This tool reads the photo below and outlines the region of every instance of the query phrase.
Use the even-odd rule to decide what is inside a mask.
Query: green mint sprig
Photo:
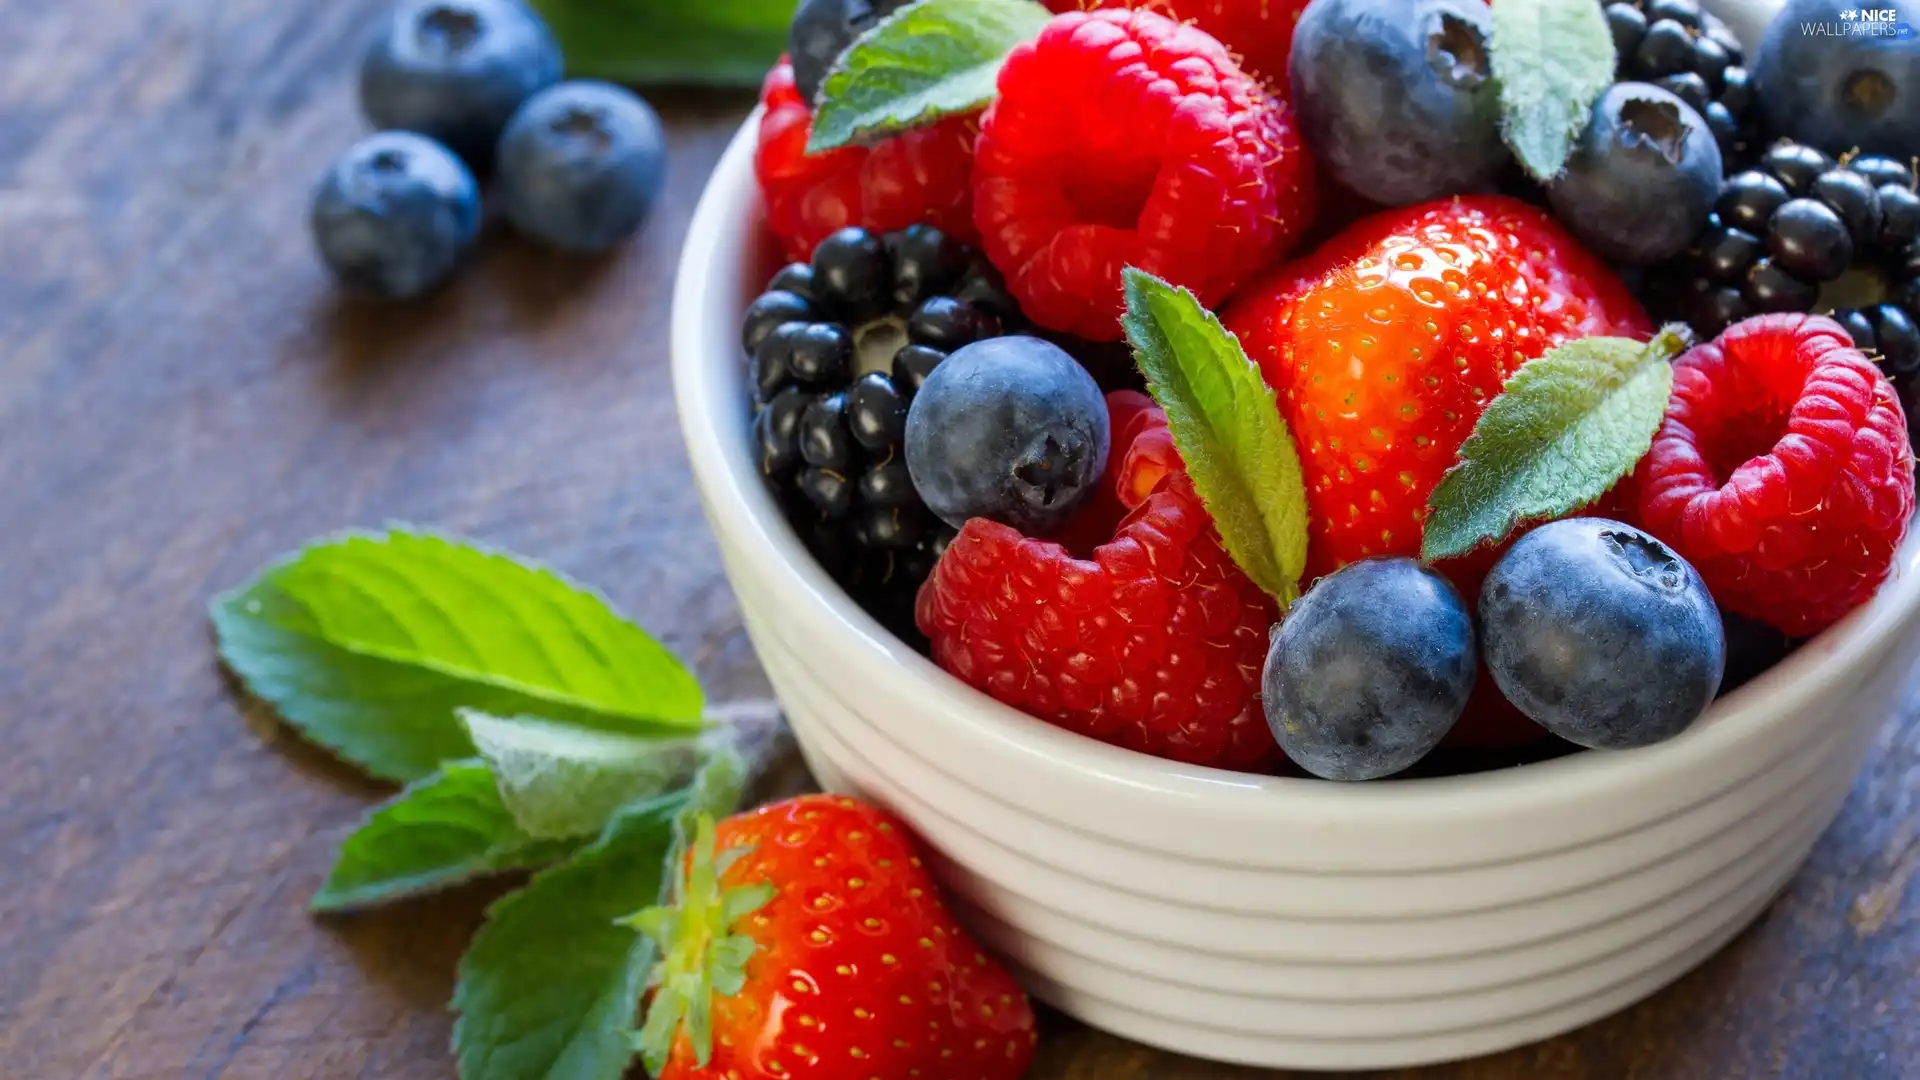
[[[1037,34],[1050,13],[1034,0],[918,0],[878,22],[844,51],[820,88],[807,149],[816,153],[893,134],[906,129],[983,108],[994,96],[998,74],[1012,48]]]
[[[544,567],[455,538],[398,528],[381,533],[353,533],[316,542],[210,605],[221,657],[252,693],[276,707],[293,728],[379,778],[409,782],[351,833],[311,907],[321,913],[352,912],[511,870],[538,870],[525,887],[498,900],[461,963],[454,1046],[463,1080],[618,1080],[631,1066],[638,1002],[654,957],[652,944],[615,920],[660,902],[668,862],[683,850],[691,814],[727,815],[737,806],[752,752],[773,744],[735,725],[703,730],[703,696],[692,675],[644,631],[618,615],[604,598]]]
[[[1589,124],[1592,105],[1613,80],[1615,58],[1612,40],[1599,4],[1586,0],[1500,0],[1492,5],[1490,54],[1491,70],[1499,86],[1505,139],[1523,166],[1537,181],[1548,182],[1562,171],[1576,141]]]
[[[569,77],[603,79],[621,83],[756,87],[787,45],[789,23],[795,7],[794,0],[530,0],[553,31],[562,48]]]
[[[1143,271],[1128,267],[1123,273],[1126,307],[1122,323],[1150,392],[1167,415],[1175,446],[1231,557],[1258,586],[1275,598],[1283,610],[1295,599],[1306,560],[1308,509],[1301,464],[1291,435],[1278,410],[1275,396],[1237,341],[1192,294]]]
[[[474,756],[475,747],[455,712],[463,707],[495,715],[525,715],[643,737],[686,735],[700,729],[703,698],[697,681],[670,653],[598,595],[547,568],[440,535],[396,528],[380,533],[356,532],[321,540],[267,569],[251,584],[217,597],[210,605],[221,657],[251,693],[269,703],[299,732],[383,780],[413,781],[432,773],[443,761]]]
[[[1672,382],[1671,360],[1689,344],[1684,327],[1667,327],[1646,343],[1615,337],[1593,337],[1565,343],[1522,365],[1488,406],[1461,447],[1458,461],[1431,494],[1423,535],[1422,558],[1431,561],[1462,555],[1480,546],[1501,541],[1523,521],[1555,519],[1599,499],[1645,455],[1664,415]]]

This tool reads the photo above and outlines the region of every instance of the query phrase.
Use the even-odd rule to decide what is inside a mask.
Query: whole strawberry
[[[1521,363],[1564,341],[1594,335],[1646,336],[1650,328],[1643,313],[1611,271],[1582,249],[1542,211],[1507,197],[1460,197],[1377,214],[1354,225],[1308,257],[1246,290],[1224,319],[1274,388],[1300,450],[1311,512],[1308,579],[1371,555],[1418,555],[1428,498],[1488,403]],[[1482,552],[1449,571],[1468,596],[1490,561]]]
[[[811,129],[811,110],[796,87],[792,66],[784,59],[769,72],[763,84],[755,166],[769,225],[790,260],[807,261],[820,241],[845,226],[859,226],[877,234],[894,231],[925,221],[968,244],[973,240],[969,176],[977,116],[954,117],[865,146],[850,146],[811,155],[806,149]]]
[[[1231,51],[1244,69],[1261,78],[1272,94],[1285,97],[1288,84],[1288,64],[1295,27],[1309,0],[1085,0],[1047,0],[1047,7],[1056,13],[1095,8],[1147,7],[1192,24],[1216,38]]]
[[[1018,1080],[1031,1060],[1036,1037],[1030,1003],[1009,975],[978,949],[945,908],[903,825],[882,810],[850,798],[813,794],[713,822],[701,819],[671,907],[651,909],[633,920],[660,944],[662,958],[641,1041],[647,1069],[658,1080],[892,1080],[917,1076]]]

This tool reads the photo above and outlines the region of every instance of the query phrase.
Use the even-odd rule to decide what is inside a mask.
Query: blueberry
[[[1721,683],[1725,661],[1725,643],[1718,609],[1695,569],[1656,538],[1634,527],[1602,518],[1573,518],[1549,523],[1523,535],[1491,569],[1480,592],[1479,619],[1487,668],[1505,696],[1524,713],[1563,739],[1594,749],[1622,749],[1660,742],[1683,731],[1711,702]]]
[[[761,342],[780,325],[792,322],[810,322],[818,317],[814,306],[802,296],[777,287],[755,298],[742,318],[742,342],[749,355],[757,350]]]
[[[1843,273],[1852,261],[1853,249],[1846,224],[1833,209],[1821,201],[1810,198],[1794,198],[1783,205],[1771,219],[1766,238],[1769,250],[1778,265],[1796,277],[1809,282],[1829,281]]]
[[[1490,10],[1483,0],[1317,0],[1300,17],[1293,40],[1290,67],[1291,98],[1307,139],[1324,167],[1343,185],[1377,203],[1402,206],[1449,194],[1491,189],[1509,158],[1500,135],[1498,93],[1489,68]]]
[[[640,228],[665,184],[666,138],[654,109],[628,90],[602,82],[571,81],[547,89],[527,101],[514,115],[499,142],[499,176],[505,214],[515,227],[529,237],[564,250],[595,253],[617,245]]]
[[[1915,183],[1914,175],[1906,164],[1883,156],[1863,155],[1850,161],[1846,167],[1865,178],[1875,187],[1890,185],[1911,189]]]
[[[1769,148],[1763,156],[1761,168],[1778,179],[1792,195],[1805,195],[1817,177],[1836,167],[1833,159],[1811,146],[1792,142],[1782,141]]]
[[[1593,108],[1593,119],[1575,147],[1563,173],[1548,185],[1550,201],[1564,225],[1599,254],[1619,262],[1649,264],[1679,253],[1700,233],[1722,184],[1720,149],[1699,114],[1670,92],[1642,83],[1618,83],[1608,88]]]
[[[1277,741],[1296,764],[1322,778],[1352,781],[1380,778],[1406,769],[1436,746],[1461,715],[1476,679],[1475,631],[1465,604],[1447,579],[1407,558],[1374,558],[1351,564],[1320,580],[1292,605],[1274,634],[1263,674],[1263,701],[1268,723]]]
[[[889,307],[892,273],[883,242],[865,229],[847,226],[829,235],[817,245],[812,258],[813,279],[816,299],[855,324],[883,313]]]
[[[915,486],[934,514],[958,528],[972,517],[986,517],[1031,534],[1044,534],[1064,524],[1096,488],[1107,459],[1110,437],[1108,411],[1097,383],[1070,355],[1049,342],[1024,335],[988,339],[961,348],[938,365],[913,397],[906,424],[905,455]]]
[[[1809,194],[1834,210],[1845,223],[1854,248],[1861,251],[1875,244],[1881,227],[1882,212],[1875,186],[1865,177],[1849,168],[1829,170],[1817,177],[1810,186]]]
[[[1715,204],[1715,212],[1725,224],[1756,236],[1764,232],[1768,221],[1774,212],[1790,198],[1791,194],[1781,182],[1768,174],[1750,169],[1730,177],[1722,187]]]
[[[359,96],[362,113],[375,128],[415,131],[441,141],[470,162],[480,166],[492,160],[495,144],[516,109],[531,96],[561,79],[562,52],[545,23],[520,0],[403,0],[366,51],[359,73]]]
[[[943,231],[926,224],[916,224],[890,236],[890,251],[893,262],[893,303],[897,311],[910,311],[929,297],[948,293],[969,269],[965,249]]]
[[[1920,92],[1920,38],[1860,32],[1841,16],[1860,7],[1854,0],[1790,0],[1767,28],[1754,68],[1764,118],[1776,133],[1838,154],[1853,150],[1905,160],[1920,154],[1920,112],[1913,100]],[[1920,0],[1890,0],[1870,7],[1894,9],[1894,19],[1883,29],[1892,30],[1894,25],[1920,26]],[[1838,28],[1811,34],[1808,27]]]
[[[345,284],[377,296],[395,298],[414,297],[447,279],[472,244],[480,226],[480,198],[474,176],[459,159],[439,144],[418,134],[386,132],[366,137],[337,159],[318,183],[311,200],[310,226],[318,250],[330,270]]]
[[[1634,55],[1634,66],[1636,71],[1649,78],[1675,74],[1688,70],[1693,62],[1694,53],[1693,36],[1684,24],[1668,19],[1652,22]]]
[[[1712,278],[1722,281],[1739,281],[1763,252],[1764,246],[1758,238],[1742,230],[1722,226],[1708,229],[1699,240],[1699,259],[1702,266]]]
[[[946,296],[935,296],[926,300],[916,308],[907,321],[907,334],[911,343],[951,352],[965,345],[1000,333],[1000,327],[993,317],[964,302]]]
[[[801,0],[789,27],[788,44],[796,86],[804,101],[813,103],[820,87],[834,63],[855,39],[908,1],[904,0]]]
[[[1785,270],[1769,255],[1758,260],[1748,272],[1742,293],[1750,309],[1757,312],[1806,311],[1817,301],[1819,286],[1801,279]]]
[[[922,345],[909,344],[896,352],[891,364],[892,379],[896,387],[909,397],[917,393],[935,367],[948,357],[943,351]]]

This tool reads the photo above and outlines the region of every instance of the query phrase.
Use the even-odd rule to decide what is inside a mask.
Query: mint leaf
[[[479,761],[448,762],[440,771],[407,787],[397,796],[373,810],[358,830],[346,839],[328,879],[310,903],[313,911],[329,913],[352,911],[453,886],[482,875],[543,865],[566,855],[576,845],[540,840],[520,829],[499,796],[493,774]]]
[[[1646,454],[1664,415],[1673,376],[1669,361],[1687,346],[1684,328],[1668,327],[1647,343],[1612,337],[1587,338],[1563,344],[1521,365],[1489,404],[1459,452],[1459,460],[1432,493],[1423,535],[1422,558],[1429,561],[1454,557],[1505,538],[1521,521],[1554,519],[1599,499]]]
[[[787,47],[788,24],[795,8],[794,0],[532,0],[532,4],[545,18],[563,48],[569,78],[599,78],[629,84],[673,84],[757,87],[769,68]]]
[[[596,840],[566,863],[536,875],[525,888],[496,902],[463,959],[452,1006],[460,1014],[452,1035],[462,1080],[619,1080],[632,1060],[640,1000],[656,955],[652,943],[623,922],[630,914],[662,902],[668,895],[667,880],[697,813],[725,816],[735,810],[746,767],[737,755],[722,747],[688,789],[621,810]]]
[[[1615,54],[1601,5],[1590,0],[1500,0],[1491,6],[1491,69],[1499,84],[1505,139],[1528,172],[1541,183],[1561,173],[1574,142],[1589,124],[1592,104],[1613,80]]]
[[[519,829],[534,837],[556,839],[590,835],[599,831],[621,806],[683,785],[693,776],[702,756],[701,740],[694,736],[661,740],[638,739],[527,718],[500,718],[464,709],[460,714],[473,742],[497,783],[499,797]]]
[[[526,887],[495,902],[461,962],[453,1007],[460,1015],[452,1035],[462,1080],[619,1080],[633,1056],[631,1038],[652,955],[650,944],[616,921],[659,897],[677,816],[689,801],[681,792],[620,811],[596,841],[563,864],[535,875]]]
[[[1032,0],[918,0],[882,20],[855,41],[841,56],[821,86],[807,150],[817,153],[859,140],[880,138],[920,124],[984,107],[994,96],[998,72],[1012,48],[1037,34],[1050,16],[1046,9]]]
[[[395,529],[384,533],[352,533],[318,542],[268,569],[252,584],[217,597],[210,606],[222,658],[252,693],[270,703],[303,734],[379,777],[405,781],[426,776],[443,760],[473,756],[474,747],[454,713],[461,706],[499,715],[530,715],[639,736],[684,734],[700,728],[702,696],[694,677],[649,635],[617,614],[604,598],[543,567],[437,535]]]
[[[1307,551],[1307,503],[1300,462],[1289,430],[1279,414],[1275,396],[1237,342],[1186,288],[1176,289],[1154,276],[1130,267],[1122,271],[1127,305],[1122,323],[1153,397],[1166,412],[1175,445],[1231,556],[1246,574],[1285,608],[1296,597]]]

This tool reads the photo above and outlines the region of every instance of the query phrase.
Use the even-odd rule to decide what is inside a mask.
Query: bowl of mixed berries
[[[1043,998],[1103,1029],[1200,1056],[1266,1066],[1381,1067],[1479,1054],[1560,1032],[1633,1003],[1697,964],[1765,909],[1832,818],[1920,652],[1913,454],[1906,413],[1920,365],[1919,115],[1893,102],[1920,85],[1915,38],[1808,30],[1838,18],[1819,0],[1767,5],[1661,0],[1171,0],[1138,6],[1021,0],[805,1],[755,112],[720,163],[695,217],[678,279],[672,330],[676,395],[699,487],[753,641],[819,781],[892,807],[923,836],[964,920]]]

